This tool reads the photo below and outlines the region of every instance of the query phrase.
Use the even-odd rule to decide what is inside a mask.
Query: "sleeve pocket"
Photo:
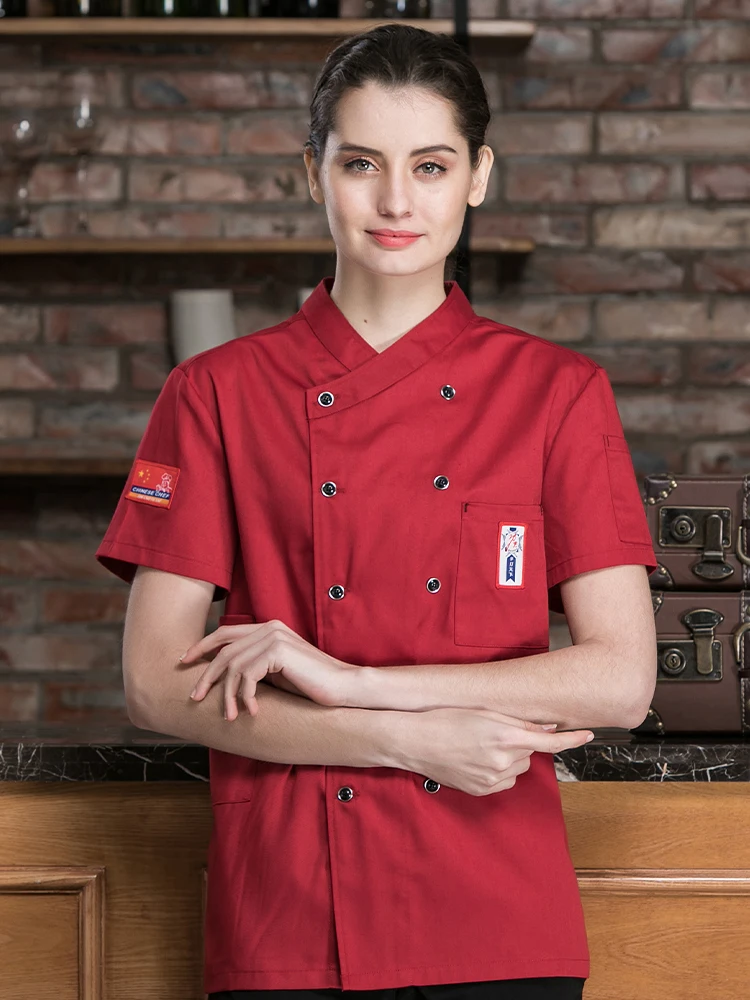
[[[609,485],[619,539],[625,542],[651,545],[651,539],[645,512],[632,461],[630,450],[625,438],[617,435],[603,435],[607,462]]]

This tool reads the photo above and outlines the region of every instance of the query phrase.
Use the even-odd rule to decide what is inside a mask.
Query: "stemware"
[[[66,152],[76,158],[76,177],[80,201],[74,230],[78,234],[88,234],[90,230],[87,200],[87,186],[90,158],[97,146],[101,136],[101,123],[98,113],[94,113],[92,101],[93,91],[93,81],[88,73],[75,73],[70,80],[74,103],[63,116],[58,129]]]
[[[11,120],[0,127],[0,161],[6,161],[10,163],[16,179],[15,198],[15,219],[11,230],[12,236],[23,237],[36,237],[40,235],[37,225],[32,221],[28,203],[29,199],[29,184],[34,167],[46,152],[48,147],[48,133],[36,115],[30,111],[15,112]]]

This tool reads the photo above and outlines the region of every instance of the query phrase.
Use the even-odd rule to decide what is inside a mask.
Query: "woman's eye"
[[[446,168],[438,163],[432,161],[428,161],[419,165],[419,169],[426,167],[435,168],[425,172],[425,176],[434,176],[440,173],[446,172]],[[361,170],[356,167],[357,164],[365,164],[372,167],[372,163],[368,160],[363,158],[359,158],[350,161],[344,165],[344,169],[347,169],[353,172],[365,173],[370,171],[362,169]]]

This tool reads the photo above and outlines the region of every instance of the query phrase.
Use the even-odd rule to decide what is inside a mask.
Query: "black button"
[[[426,584],[426,587],[430,593],[436,593],[440,588],[441,584],[439,579],[435,578],[429,578]]]
[[[329,588],[328,593],[331,598],[335,600],[339,600],[343,598],[345,591],[343,587],[339,585],[334,585]]]
[[[338,790],[337,794],[337,798],[341,801],[350,801],[353,797],[353,792],[352,788],[348,786],[344,786]]]
[[[452,399],[454,396],[456,391],[453,386],[449,385],[442,385],[440,392],[444,399]]]
[[[442,490],[448,488],[449,484],[449,479],[443,475],[438,475],[433,481],[435,487]]]
[[[437,792],[441,788],[440,783],[432,779],[427,778],[424,783],[424,787],[427,792],[433,793]]]
[[[317,398],[318,403],[323,406],[329,406],[333,404],[334,398],[333,394],[327,391],[322,391]]]
[[[336,494],[337,490],[336,483],[328,481],[324,483],[321,487],[321,492],[326,496],[332,496]]]

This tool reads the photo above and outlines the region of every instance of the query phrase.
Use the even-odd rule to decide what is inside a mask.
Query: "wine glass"
[[[75,230],[76,234],[88,234],[90,230],[88,212],[86,204],[88,172],[91,154],[96,148],[99,142],[102,130],[99,116],[94,114],[91,99],[93,88],[89,74],[77,74],[73,79],[73,104],[61,120],[59,127],[59,132],[64,145],[65,151],[76,158],[76,174],[81,203],[78,209]]]
[[[0,160],[9,162],[13,165],[16,176],[16,218],[11,232],[14,237],[38,237],[40,233],[36,225],[32,222],[28,205],[30,177],[35,166],[48,149],[48,133],[33,112],[15,112],[11,120],[0,128]]]

